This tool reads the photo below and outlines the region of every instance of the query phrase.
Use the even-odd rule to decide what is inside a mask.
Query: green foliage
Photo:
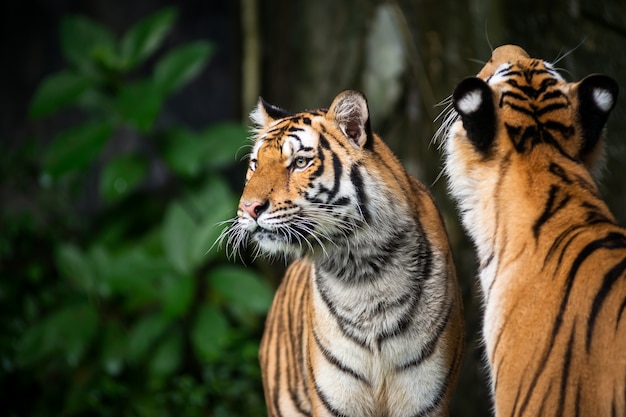
[[[61,132],[43,149],[34,141],[2,161],[1,190],[10,189],[15,197],[3,204],[0,220],[3,233],[0,237],[0,332],[0,397],[8,416],[208,416],[264,415],[257,360],[259,329],[272,297],[271,289],[256,271],[231,264],[214,243],[222,230],[218,224],[233,215],[237,197],[222,172],[236,163],[236,155],[247,137],[244,126],[226,121],[195,132],[184,126],[160,126],[159,117],[167,99],[195,78],[207,66],[214,49],[211,43],[200,41],[160,51],[175,22],[177,11],[170,7],[141,20],[117,40],[108,29],[83,16],[68,16],[60,26],[60,45],[68,67],[43,79],[32,100],[30,118],[50,117],[72,107],[82,120]],[[154,181],[154,169],[165,171],[165,180]],[[90,201],[90,210],[80,209],[86,198]]]

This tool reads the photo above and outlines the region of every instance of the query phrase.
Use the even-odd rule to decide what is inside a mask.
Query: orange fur
[[[497,416],[626,416],[626,230],[617,225],[607,206],[601,198],[591,172],[598,168],[602,147],[602,128],[616,100],[617,85],[606,76],[594,75],[575,83],[568,83],[546,62],[532,58],[520,47],[509,45],[497,48],[478,76],[461,82],[452,96],[459,119],[451,123],[446,140],[446,165],[451,193],[459,203],[465,228],[476,245],[485,309],[483,332]]]
[[[408,174],[382,140],[370,130],[366,99],[359,92],[347,91],[338,95],[328,110],[317,110],[288,115],[280,109],[262,102],[252,116],[257,125],[256,140],[238,214],[238,231],[233,232],[232,242],[254,241],[261,253],[298,257],[288,269],[278,290],[268,316],[259,354],[269,416],[405,416],[410,415],[443,416],[448,414],[448,403],[456,382],[463,350],[462,307],[449,245],[441,217],[427,189]]]

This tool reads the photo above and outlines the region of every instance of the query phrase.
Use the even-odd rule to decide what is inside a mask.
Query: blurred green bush
[[[51,140],[36,138],[9,152],[0,152],[2,203],[0,223],[0,391],[5,416],[257,416],[265,414],[256,355],[263,317],[272,299],[272,290],[256,271],[229,263],[215,242],[221,230],[219,223],[233,215],[237,199],[223,172],[233,165],[247,135],[246,127],[236,123],[218,123],[196,132],[184,126],[168,125],[159,117],[166,100],[204,70],[214,51],[211,43],[199,41],[164,50],[163,43],[176,21],[177,10],[169,7],[139,21],[117,40],[108,28],[82,16],[69,16],[61,22],[60,45],[68,67],[45,78],[34,95],[30,111],[33,120],[71,111],[72,125]]]

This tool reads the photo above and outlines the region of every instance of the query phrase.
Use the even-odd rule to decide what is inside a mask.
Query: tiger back
[[[441,218],[427,189],[407,173],[385,144],[371,131],[367,101],[361,93],[349,90],[338,95],[327,109],[290,114],[261,100],[251,116],[257,130],[238,215],[228,233],[229,245],[236,250],[249,243],[255,244],[257,254],[295,258],[281,282],[268,315],[259,354],[268,416],[344,416],[348,417],[439,416],[448,415],[448,402],[455,386],[463,352],[462,305],[447,237]]]
[[[495,49],[491,59],[477,76],[465,79],[456,88],[452,97],[455,110],[448,118],[445,142],[446,167],[451,195],[457,200],[463,224],[476,247],[484,305],[483,333],[497,416],[626,416],[626,230],[619,226],[600,195],[592,174],[602,165],[603,128],[617,99],[617,84],[605,75],[591,75],[575,83],[567,83],[548,62],[532,58],[520,47],[508,45]]]

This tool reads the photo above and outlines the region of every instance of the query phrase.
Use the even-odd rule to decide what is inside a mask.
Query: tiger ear
[[[495,106],[491,89],[485,81],[476,77],[469,77],[460,82],[455,89],[452,96],[453,104],[461,119],[468,138],[477,150],[484,154],[489,150],[495,138],[496,122]]]
[[[355,90],[346,90],[337,95],[333,101],[326,116],[328,120],[333,120],[344,134],[355,147],[362,148],[371,142],[372,133],[370,125],[368,104],[364,94]]]
[[[599,74],[594,74],[586,77],[579,82],[577,87],[578,93],[578,118],[582,129],[583,143],[581,149],[581,155],[583,156],[593,152],[602,135],[605,124],[611,111],[614,107],[617,99],[618,91],[618,86],[615,80],[605,75]]]
[[[287,117],[292,116],[292,114],[281,108],[268,103],[260,96],[257,105],[252,111],[249,116],[255,128],[260,129],[265,127],[277,120]]]

